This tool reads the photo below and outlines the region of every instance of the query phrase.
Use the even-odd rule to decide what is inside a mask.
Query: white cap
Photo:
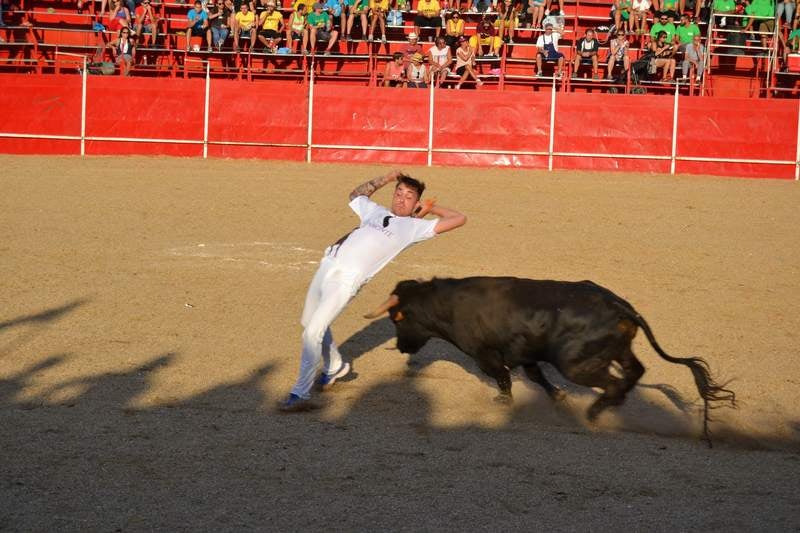
[[[418,37],[416,33],[415,32],[411,32],[408,36],[407,38],[410,40],[411,39],[417,39]]]

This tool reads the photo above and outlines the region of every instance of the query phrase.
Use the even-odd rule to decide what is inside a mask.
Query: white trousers
[[[304,328],[302,339],[302,349],[299,376],[291,392],[305,399],[309,398],[321,363],[326,374],[332,374],[339,370],[342,364],[341,356],[334,342],[330,326],[356,293],[360,285],[356,274],[339,269],[334,259],[324,257],[312,281],[307,294],[301,321]]]

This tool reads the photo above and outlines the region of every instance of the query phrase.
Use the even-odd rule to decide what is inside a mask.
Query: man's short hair
[[[402,184],[411,189],[415,190],[417,193],[419,198],[421,198],[426,186],[425,187],[425,183],[418,180],[408,175],[404,174],[400,174],[397,179],[397,185],[396,187]]]

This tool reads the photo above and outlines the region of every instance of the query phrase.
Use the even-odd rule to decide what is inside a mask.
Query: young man
[[[335,381],[349,373],[351,365],[343,361],[333,340],[330,325],[360,288],[401,252],[409,246],[462,226],[467,218],[457,211],[433,205],[429,213],[440,218],[425,220],[414,216],[417,209],[421,207],[420,198],[425,188],[424,184],[397,171],[392,171],[384,176],[373,179],[355,188],[350,194],[350,207],[361,218],[360,226],[327,248],[307,293],[301,322],[304,327],[299,377],[287,398],[280,405],[280,409],[288,412],[308,409],[311,390],[315,382],[319,365],[323,362],[323,373],[317,383],[324,389],[333,385]],[[390,209],[381,206],[368,199],[374,192],[390,182],[396,182]]]
[[[258,35],[258,39],[264,46],[268,53],[276,53],[280,41],[280,37],[284,24],[282,13],[276,10],[276,5],[274,0],[268,0],[265,7],[266,9],[261,14],[258,22],[261,26],[261,30]]]
[[[576,46],[576,51],[573,64],[573,77],[577,79],[580,66],[585,62],[591,62],[593,79],[598,79],[598,54],[600,45],[596,37],[593,29],[588,29],[583,39],[579,40]]]
[[[208,14],[203,8],[201,0],[195,0],[193,7],[187,14],[187,19],[188,23],[186,31],[186,51],[189,51],[192,36],[199,37],[205,37],[207,43],[208,51],[211,51],[212,41],[212,37],[211,30],[208,23]]]

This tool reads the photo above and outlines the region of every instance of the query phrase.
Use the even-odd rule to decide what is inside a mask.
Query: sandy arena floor
[[[1,157],[0,229],[0,530],[50,531],[345,530],[704,530],[797,530],[800,514],[800,369],[798,360],[800,239],[800,185],[779,181],[465,169],[406,168],[429,183],[430,196],[469,215],[467,226],[406,251],[365,287],[335,323],[334,334],[356,372],[321,398],[321,410],[285,416],[274,409],[295,379],[299,358],[299,317],[305,291],[324,247],[358,223],[346,204],[350,189],[387,168],[240,161],[128,158]],[[648,372],[623,407],[603,414],[597,426],[587,423],[583,413],[596,393],[552,377],[570,393],[567,406],[556,407],[520,373],[514,377],[515,407],[505,408],[491,401],[497,390],[467,357],[443,342],[431,342],[412,362],[395,350],[389,321],[367,322],[360,316],[382,301],[400,279],[479,274],[596,281],[625,297],[646,317],[663,347],[672,354],[705,356],[719,381],[731,380],[741,408],[714,411],[715,449],[699,441],[698,395],[688,370],[661,360],[640,335],[635,347]]]

